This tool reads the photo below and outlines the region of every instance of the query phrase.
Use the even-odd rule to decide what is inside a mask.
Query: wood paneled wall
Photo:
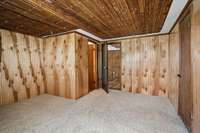
[[[44,40],[45,60],[44,62],[45,66],[45,72],[47,76],[48,74],[47,81],[47,92],[50,94],[58,96],[62,96],[67,98],[71,98],[75,99],[80,97],[88,93],[88,42],[87,38],[75,33],[53,37],[47,38]]]
[[[172,31],[169,36],[170,37],[169,42],[169,65],[170,73],[169,71],[170,76],[169,85],[169,98],[172,103],[178,112],[178,107],[179,91],[179,81],[178,74],[180,73],[179,70],[180,65],[179,67],[180,60],[179,62],[180,56],[179,58],[180,51],[179,53],[180,48],[179,35],[179,24],[177,24]]]
[[[45,69],[45,74],[48,75],[46,79],[47,81],[47,93],[50,94],[58,96],[62,96],[68,98],[74,98],[76,97],[75,84],[75,34],[73,33],[74,34],[63,35],[44,39],[44,55],[45,59],[44,63]]]
[[[88,72],[88,42],[87,38],[84,37],[78,34],[75,34],[76,44],[75,43],[76,47],[75,54],[76,55],[75,60],[76,74],[75,79],[76,77],[76,98],[83,96],[88,93],[89,89]]]
[[[1,67],[0,74],[1,78],[0,99],[0,105],[2,104],[6,104],[23,100],[23,99],[32,97],[41,94],[43,94],[45,90],[45,78],[43,66],[43,53],[42,49],[43,45],[43,40],[35,37],[12,32],[5,30],[0,30],[1,42]]]
[[[121,41],[122,61],[122,78],[121,82],[122,86],[122,90],[125,91],[141,93],[149,95],[168,95],[169,87],[168,78],[169,80],[169,66],[168,68],[169,62],[168,50],[169,42],[169,37],[168,35],[165,35],[161,36],[150,37],[140,38],[135,38]]]
[[[0,68],[1,85],[0,88],[0,105],[7,104],[20,101],[24,99],[28,98],[45,93],[48,93],[53,95],[76,99],[88,93],[88,42],[87,38],[75,33],[53,37],[43,39],[18,33],[11,32],[6,30],[0,30],[1,57]]]

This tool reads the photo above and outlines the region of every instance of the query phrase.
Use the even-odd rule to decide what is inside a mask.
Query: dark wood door
[[[179,93],[179,113],[180,115],[183,119],[184,123],[186,124],[189,129],[191,129],[192,116],[193,108],[192,101],[193,97],[192,93],[191,76],[191,19],[190,12],[188,12],[184,18],[180,23],[180,28],[179,26],[180,32],[180,74]]]
[[[108,53],[107,44],[102,44],[102,87],[108,94]]]

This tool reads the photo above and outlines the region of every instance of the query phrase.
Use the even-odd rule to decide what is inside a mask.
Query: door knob
[[[181,78],[181,74],[177,74],[178,77]]]

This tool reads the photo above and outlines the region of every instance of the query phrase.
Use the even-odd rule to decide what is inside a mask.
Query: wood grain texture
[[[198,0],[194,0],[192,6],[193,4],[192,15],[191,30],[192,28],[191,37],[191,51],[192,55],[191,56],[192,60],[191,58],[192,62],[192,78],[193,96],[193,114],[192,118],[193,120],[192,125],[192,129],[193,133],[198,133],[200,130],[200,81],[199,83],[200,76],[200,72],[199,68],[200,64],[200,36],[199,38],[200,32],[200,1]]]
[[[121,47],[121,59],[122,57],[121,62],[122,62],[121,67],[121,86],[122,84],[121,88],[122,86],[121,90],[125,91],[129,91],[132,92],[132,59],[131,61],[132,57],[132,50],[131,41],[133,40],[124,40],[123,42],[122,40]]]
[[[200,0],[193,0],[189,6],[186,9],[173,30],[170,34],[170,63],[172,63],[170,69],[170,88],[169,97],[173,104],[176,105],[178,99],[178,104],[179,112],[181,116],[185,123],[192,133],[199,133],[200,129],[200,88],[199,78],[200,74],[199,68],[200,62],[199,53],[200,49],[199,44],[200,44],[200,40],[199,36],[200,32]],[[178,71],[181,71],[182,68],[182,74],[179,82],[175,76]],[[179,62],[182,57],[182,62],[190,61],[182,65],[177,65],[179,59]],[[190,84],[186,89],[186,83],[190,80]],[[177,89],[178,83],[180,87],[178,93]],[[189,10],[189,15],[187,14]],[[189,26],[189,30],[187,30],[188,28]],[[185,81],[181,80],[185,79]],[[182,89],[185,88],[185,90]]]
[[[90,44],[88,46],[88,73],[89,87],[89,91],[94,91],[92,90],[97,89],[98,84],[97,77],[98,77],[97,72],[97,44],[90,42]]]
[[[122,74],[122,90],[124,91],[128,91],[136,93],[143,93],[149,95],[162,95],[167,96],[168,94],[169,86],[168,82],[169,74],[169,69],[168,64],[169,66],[168,48],[169,44],[168,40],[169,38],[168,34],[163,36],[149,37],[141,38],[137,38],[125,40],[121,41],[122,45],[121,44],[122,50],[122,70],[121,68]]]
[[[0,105],[7,104],[20,101],[27,98],[46,93],[53,95],[76,99],[88,93],[88,40],[80,35],[73,33],[65,35],[59,36],[43,39],[39,38],[18,33],[12,32],[5,30],[0,30],[1,42],[1,69],[0,74],[1,78],[0,97]]]
[[[40,52],[40,48],[36,47],[43,45],[43,40],[35,37],[12,32],[4,30],[0,30],[2,48],[1,50],[2,54],[1,61],[1,79],[0,104],[6,104],[23,100],[24,99],[32,97],[36,95],[43,94],[44,92],[44,87],[43,76],[41,72],[41,67],[39,54]]]
[[[45,68],[45,72],[47,76],[48,74],[47,81],[47,92],[50,94],[75,99],[80,97],[88,93],[88,42],[87,38],[83,37],[82,36],[75,33],[70,33],[72,34],[68,34],[54,37],[46,38],[45,39],[45,62],[44,60]]]
[[[179,33],[179,24],[177,24],[172,31],[169,36],[170,37],[169,42],[169,62],[170,76],[169,85],[170,83],[169,94],[169,98],[176,109],[178,112],[178,106],[179,90],[179,77],[177,76],[180,72],[179,71],[179,58],[180,60],[179,54],[180,50]]]
[[[45,67],[46,75],[48,75],[47,80],[47,91],[49,94],[61,96],[69,98],[75,97],[75,48],[75,34],[68,34],[70,35],[65,35],[54,37],[46,38],[45,41]]]
[[[38,36],[48,35],[56,33],[64,32],[80,28],[85,30],[104,39],[107,38],[117,37],[140,34],[159,32],[164,24],[165,19],[167,15],[172,2],[172,0],[117,0],[86,0],[82,1],[78,0],[53,0],[49,1],[45,0],[0,0],[0,27],[15,31],[33,35]],[[12,21],[15,20],[15,23]]]
[[[121,87],[121,50],[114,50],[112,51],[108,51],[108,78],[109,82],[108,83],[108,87],[111,89],[119,89],[120,91]],[[113,44],[112,46],[114,46]]]
[[[84,37],[78,34],[75,34],[75,39],[76,43],[75,50],[75,63],[76,71],[75,69],[76,76],[75,74],[76,82],[76,98],[78,98],[87,94],[89,91],[88,70],[88,42],[87,38]]]
[[[184,122],[190,131],[191,131],[192,120],[193,106],[193,96],[192,81],[191,68],[192,70],[191,53],[192,55],[191,50],[191,8],[188,8],[188,9],[185,14],[183,19],[181,20],[179,24],[180,36],[180,73],[181,75],[179,87],[179,106],[178,110],[179,114],[182,118]]]

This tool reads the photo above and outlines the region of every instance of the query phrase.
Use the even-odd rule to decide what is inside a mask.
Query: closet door
[[[190,130],[191,126],[193,109],[193,97],[192,92],[191,73],[191,18],[190,11],[188,11],[186,15],[185,15],[180,23],[180,64],[180,75],[179,94],[179,113],[181,117],[182,117],[184,122]]]

